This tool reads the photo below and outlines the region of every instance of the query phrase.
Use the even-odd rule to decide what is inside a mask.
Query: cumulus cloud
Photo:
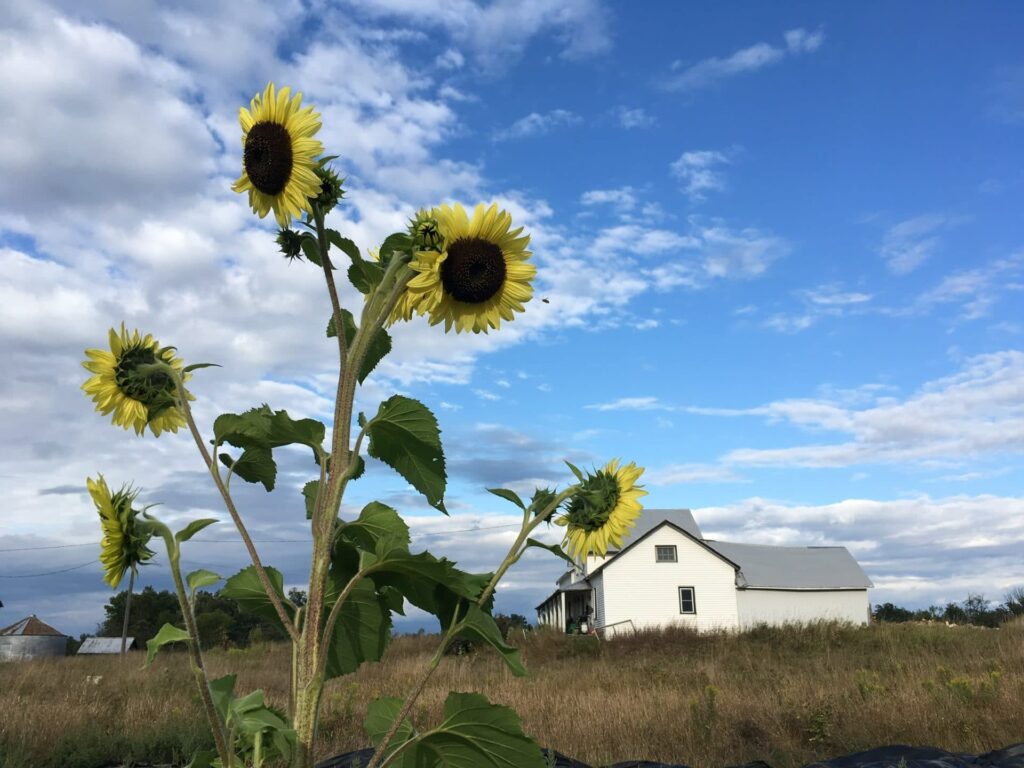
[[[724,190],[725,186],[724,174],[717,167],[729,163],[728,158],[721,152],[713,150],[686,151],[675,161],[670,166],[672,173],[684,183],[684,191],[693,202],[704,200],[707,192]]]
[[[809,32],[801,27],[784,33],[784,45],[778,46],[763,42],[738,50],[726,57],[710,57],[687,67],[680,60],[673,63],[673,74],[664,79],[662,85],[666,90],[686,92],[708,88],[722,81],[739,75],[757,71],[780,62],[789,57],[816,52],[826,39],[822,30]]]

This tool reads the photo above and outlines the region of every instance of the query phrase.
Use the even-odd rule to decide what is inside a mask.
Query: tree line
[[[989,627],[996,627],[1009,620],[1019,616],[1024,616],[1024,586],[1014,588],[1007,592],[1002,603],[996,603],[979,594],[973,593],[961,602],[951,602],[943,606],[934,605],[924,609],[909,609],[897,606],[890,602],[875,605],[871,615],[876,621],[897,623],[912,621],[942,621],[950,623]]]

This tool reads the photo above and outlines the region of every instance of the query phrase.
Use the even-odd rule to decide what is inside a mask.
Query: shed
[[[34,614],[0,630],[0,661],[14,661],[45,657],[65,656],[67,646],[67,636],[40,620]]]
[[[119,655],[121,647],[121,637],[87,637],[77,651],[77,655]],[[126,648],[129,650],[138,650],[139,646],[135,638],[129,636],[126,640]]]

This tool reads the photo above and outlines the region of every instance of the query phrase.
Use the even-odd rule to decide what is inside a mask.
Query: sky
[[[81,393],[83,353],[122,321],[179,348],[186,362],[217,362],[192,382],[198,424],[263,403],[330,423],[336,374],[333,342],[322,335],[330,305],[317,269],[277,254],[272,219],[259,220],[229,187],[242,170],[238,109],[269,81],[299,89],[324,117],[320,137],[346,179],[347,197],[328,222],[368,250],[420,208],[442,202],[498,202],[532,235],[537,297],[515,321],[486,336],[447,335],[422,319],[393,329],[395,350],[360,390],[357,406],[370,412],[395,391],[422,400],[437,412],[449,461],[448,519],[433,509],[395,474],[375,461],[347,495],[344,516],[379,498],[408,517],[415,544],[478,571],[495,569],[515,535],[516,510],[484,490],[569,483],[565,459],[590,467],[616,457],[643,465],[649,507],[690,507],[707,538],[753,543],[847,546],[874,582],[869,600],[921,607],[981,593],[994,600],[1024,581],[1024,164],[1024,8],[1014,3],[630,3],[593,0],[396,0],[253,2],[242,15],[231,2],[26,1],[5,10],[0,32],[0,333],[5,375],[1,376],[0,626],[34,613],[68,634],[92,632],[110,595],[96,560],[100,532],[84,479],[101,471],[112,485],[132,482],[165,522],[220,518],[185,548],[183,566],[231,575],[249,561],[187,434],[139,438],[110,425]],[[282,450],[277,490],[235,484],[238,503],[264,558],[298,588],[307,581],[309,545],[300,489],[314,474],[306,452]],[[552,591],[560,562],[540,551],[524,556],[499,589],[497,609],[528,614]],[[141,585],[170,586],[165,554],[141,572]],[[346,286],[343,304],[362,301]],[[424,624],[414,613],[399,628]]]

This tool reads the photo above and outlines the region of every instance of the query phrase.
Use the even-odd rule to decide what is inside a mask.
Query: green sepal
[[[192,521],[174,535],[175,540],[179,542],[184,542],[190,540],[195,534],[209,526],[221,522],[217,519],[206,518]]]
[[[580,482],[583,482],[585,478],[583,473],[573,464],[567,460],[564,460],[564,462],[573,473]]]
[[[524,548],[535,547],[544,549],[561,558],[572,566],[576,566],[575,561],[564,552],[558,544],[549,545],[532,538],[528,538]]]
[[[448,515],[443,501],[446,485],[445,461],[436,417],[427,407],[418,401],[397,394],[382,403],[377,413],[367,426],[366,431],[369,437],[368,454],[392,467],[416,489],[426,497],[429,504]]]
[[[174,626],[166,622],[154,637],[147,641],[147,656],[144,668],[151,665],[159,649],[165,645],[175,642],[186,642],[190,639],[187,631]]]
[[[512,490],[501,488],[487,488],[488,492],[513,503],[521,509],[525,511],[526,507],[524,503],[518,495]]]
[[[204,368],[213,367],[223,367],[219,364],[209,363],[195,363],[184,367],[182,370],[182,373],[188,373],[192,371]]]
[[[383,357],[391,351],[391,340],[389,334],[381,327],[375,333],[368,346],[360,367],[358,379],[361,385]],[[342,308],[342,319],[346,333],[346,345],[350,348],[356,333],[356,325],[352,313]],[[335,318],[332,316],[329,320],[326,332],[328,338],[337,337]]]
[[[190,600],[194,600],[196,591],[201,588],[206,586],[210,586],[220,581],[222,577],[214,572],[204,569],[198,569],[190,573],[186,576],[186,580],[190,593]]]

